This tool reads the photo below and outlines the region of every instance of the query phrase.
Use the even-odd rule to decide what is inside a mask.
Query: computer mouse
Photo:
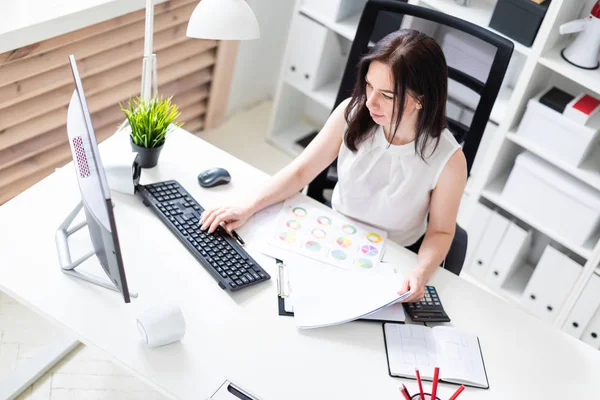
[[[198,176],[198,180],[199,184],[203,187],[212,187],[229,183],[231,181],[231,177],[228,171],[223,168],[213,168],[201,172]]]

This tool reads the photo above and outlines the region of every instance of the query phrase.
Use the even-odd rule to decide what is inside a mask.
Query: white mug
[[[137,319],[137,325],[142,341],[149,347],[156,347],[172,343],[180,340],[184,337],[186,329],[186,323],[182,311],[178,306],[172,305],[158,305],[150,308],[144,311]]]

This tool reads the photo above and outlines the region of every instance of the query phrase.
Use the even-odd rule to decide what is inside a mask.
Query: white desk
[[[271,262],[264,265],[274,279],[233,294],[223,291],[208,273],[138,198],[114,193],[115,215],[129,286],[141,296],[126,305],[118,294],[65,275],[60,271],[54,243],[54,231],[79,200],[73,169],[69,166],[58,171],[0,208],[0,289],[59,325],[71,331],[85,344],[95,346],[109,353],[116,361],[165,394],[180,399],[203,399],[215,390],[223,380],[229,379],[264,400],[327,399],[400,399],[398,387],[402,380],[388,376],[381,323],[356,322],[329,328],[306,331],[297,330],[292,319],[277,314],[275,268]],[[467,388],[459,399],[544,399],[596,398],[600,392],[600,353],[446,271],[440,269],[432,279],[455,326],[476,333],[480,338],[490,384],[489,390]],[[267,180],[266,175],[184,131],[178,131],[168,139],[157,168],[144,171],[142,183],[176,178],[205,208],[242,198]],[[134,319],[147,305],[172,300],[182,307],[188,326],[186,337],[179,343],[156,349],[148,349],[140,345]],[[231,184],[210,189],[200,188],[195,178],[200,171],[213,166],[227,167],[232,176]],[[390,243],[387,256],[407,270],[415,263],[415,255]],[[256,242],[251,221],[238,231],[251,247]],[[127,145],[114,135],[100,146],[101,151],[110,151],[110,146]],[[83,253],[87,248],[86,231],[71,244]],[[445,400],[457,386],[441,384],[438,393]],[[413,391],[417,388],[415,380],[403,380]],[[87,262],[92,270],[100,267],[95,260]]]

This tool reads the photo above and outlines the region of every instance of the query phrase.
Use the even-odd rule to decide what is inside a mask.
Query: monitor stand
[[[83,202],[79,203],[68,216],[59,227],[56,232],[55,238],[62,272],[67,274],[94,284],[120,293],[120,292],[110,281],[104,280],[96,276],[82,272],[74,271],[78,266],[95,254],[95,252],[91,251],[75,261],[71,261],[71,255],[68,243],[68,237],[87,225],[86,220],[69,229],[70,226],[83,207]],[[130,297],[137,298],[138,296],[137,292],[130,291]]]

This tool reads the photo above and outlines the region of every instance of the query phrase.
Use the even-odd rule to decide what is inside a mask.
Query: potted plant
[[[177,127],[181,127],[184,124],[175,122],[180,115],[177,106],[171,102],[172,97],[159,99],[155,97],[147,102],[138,97],[128,101],[127,107],[120,105],[122,110],[125,114],[131,129],[130,138],[133,151],[139,153],[139,160],[141,168],[151,168],[157,165],[158,159],[165,142],[166,137],[169,132]]]

